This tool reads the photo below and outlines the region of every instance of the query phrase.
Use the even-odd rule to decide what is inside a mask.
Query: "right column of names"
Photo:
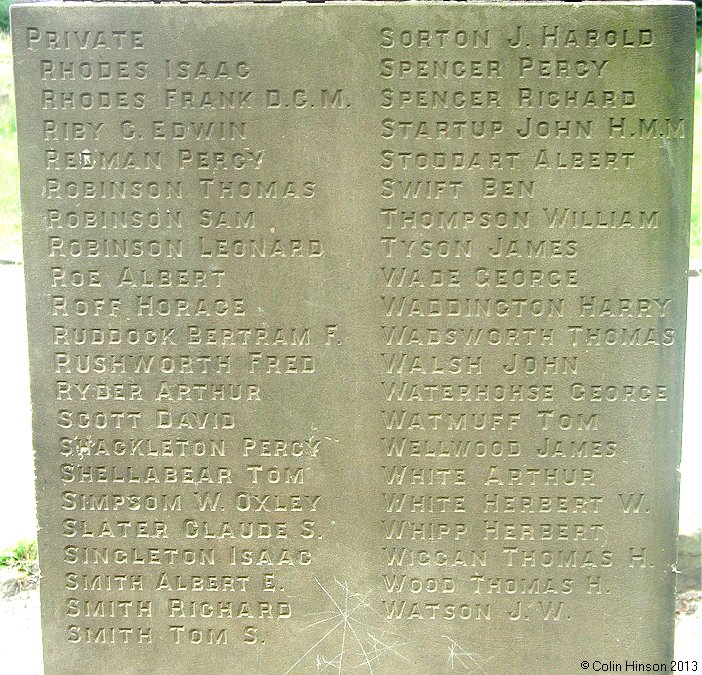
[[[680,342],[672,320],[677,301],[657,276],[640,263],[669,225],[665,203],[641,184],[654,169],[662,146],[684,142],[690,121],[665,113],[625,76],[632,64],[655,58],[656,30],[645,25],[619,30],[535,24],[498,29],[448,26],[431,30],[409,25],[385,25],[378,34],[378,303],[383,430],[379,442],[383,522],[381,600],[386,617],[465,626],[466,622],[565,622],[612,592],[611,576],[636,575],[653,566],[645,543],[636,535],[636,527],[650,528],[656,502],[647,473],[656,451],[654,437],[638,428],[637,419],[665,418],[672,373],[664,365]]]

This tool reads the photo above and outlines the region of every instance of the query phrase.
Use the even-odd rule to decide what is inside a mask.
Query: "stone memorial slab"
[[[37,484],[44,648],[46,673],[575,673],[606,664],[671,664],[672,651],[692,120],[694,5],[674,2],[516,3],[120,4],[83,2],[12,7]]]

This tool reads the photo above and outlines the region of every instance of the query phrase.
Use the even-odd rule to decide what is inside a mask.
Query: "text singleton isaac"
[[[611,658],[666,659],[671,649],[676,477],[685,305],[684,269],[692,61],[679,46],[693,40],[693,12],[687,3],[551,3],[324,3],[84,4],[80,6],[26,5],[12,8],[39,507],[43,624],[46,673],[71,673],[79,661],[95,672],[319,672],[573,672],[594,647]],[[630,636],[653,635],[644,647]]]

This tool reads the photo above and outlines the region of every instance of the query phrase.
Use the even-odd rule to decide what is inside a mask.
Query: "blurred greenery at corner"
[[[19,197],[19,176],[16,151],[16,133],[11,48],[9,34],[9,7],[13,0],[0,0],[0,261],[21,261],[22,257]],[[694,148],[694,167],[692,201],[691,247],[690,253],[691,268],[702,269],[702,0],[695,0],[697,7],[697,69],[695,99]]]
[[[37,541],[20,541],[15,546],[0,553],[0,568],[4,568],[10,571],[11,575],[9,581],[14,586],[16,591],[24,590],[33,586],[38,582],[37,551]]]
[[[0,30],[5,33],[9,33],[9,8],[12,3],[12,0],[0,0]],[[698,0],[698,26],[699,24],[699,13],[700,9],[699,4],[702,0]]]
[[[20,261],[22,257],[21,242],[21,229],[19,199],[19,174],[17,161],[16,134],[11,46],[9,36],[3,33],[0,37],[0,260]],[[4,25],[2,20],[8,0],[0,0],[0,26]]]

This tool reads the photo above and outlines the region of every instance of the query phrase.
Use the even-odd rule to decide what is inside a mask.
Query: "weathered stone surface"
[[[689,198],[694,9],[691,4],[522,4],[113,5],[13,6],[39,520],[45,659],[48,673],[276,673],[579,672],[582,660],[657,662],[671,658]]]

